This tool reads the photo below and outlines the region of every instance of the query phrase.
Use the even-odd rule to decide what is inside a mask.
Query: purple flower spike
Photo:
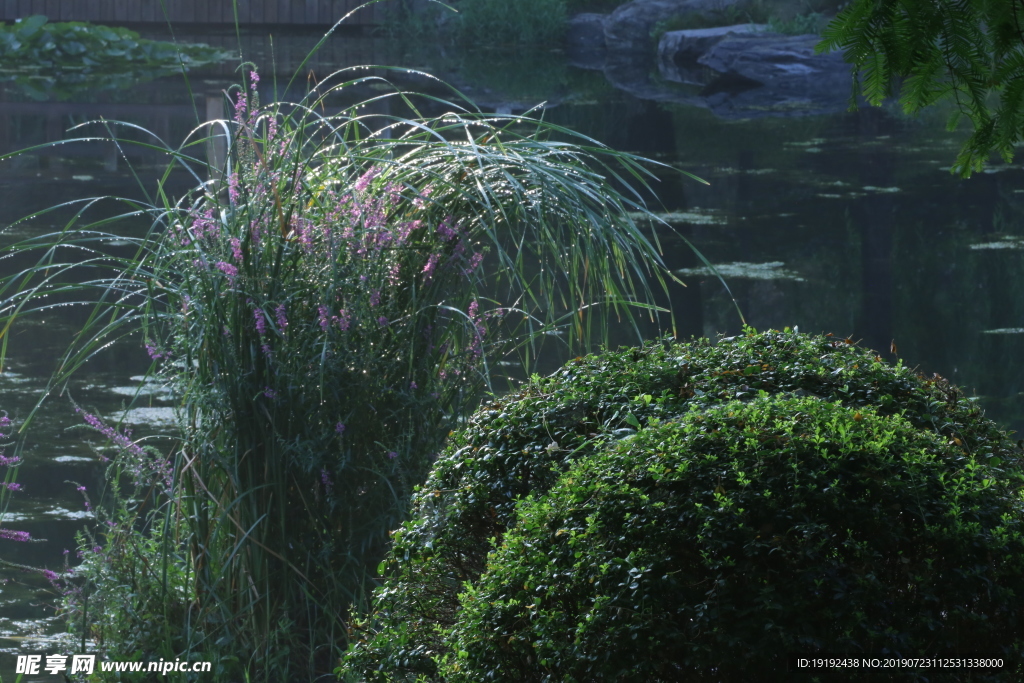
[[[345,432],[346,426],[342,422],[338,422],[335,427],[335,429],[336,433],[341,434]]]
[[[376,167],[373,167],[358,179],[354,186],[354,190],[357,192],[361,192],[365,190],[376,176],[380,173],[380,169]]]
[[[0,539],[4,539],[22,542],[27,542],[31,540],[30,532],[12,530],[8,529],[0,528]]]
[[[450,241],[458,236],[458,228],[451,225],[452,217],[450,216],[443,219],[436,229],[436,233],[445,241]]]
[[[260,336],[264,336],[266,333],[266,321],[262,309],[258,308],[253,311],[256,330]]]
[[[224,273],[228,278],[232,284],[234,280],[237,277],[238,271],[237,267],[222,261],[215,262],[215,267]]]
[[[150,342],[146,342],[145,345],[146,350],[149,356],[153,360],[158,360],[164,357],[164,355],[158,348],[158,347]]]
[[[392,451],[388,453],[388,457],[393,460],[397,458],[398,456],[397,452],[393,451]]]
[[[439,262],[440,258],[439,254],[431,254],[428,259],[422,271],[424,274],[424,284],[426,285],[430,283],[433,277],[434,272]]]
[[[288,325],[288,321],[286,315],[286,308],[285,304],[280,304],[275,311],[276,320],[279,330],[282,335],[286,333],[286,329]]]
[[[22,486],[20,484],[13,482],[2,484],[0,485],[10,491],[17,491],[22,490]]]

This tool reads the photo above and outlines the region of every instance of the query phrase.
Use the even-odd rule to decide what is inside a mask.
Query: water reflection
[[[1024,376],[1014,371],[1024,349],[1024,188],[1021,168],[1004,164],[965,182],[947,173],[962,138],[945,133],[941,112],[912,121],[887,108],[818,117],[720,121],[704,110],[634,99],[614,90],[595,73],[575,70],[544,54],[545,68],[462,57],[415,56],[409,63],[444,75],[491,109],[518,112],[544,99],[550,103],[543,116],[615,147],[645,155],[710,180],[708,188],[667,169],[656,169],[661,210],[678,231],[658,230],[667,265],[688,286],[672,285],[663,303],[674,309],[680,336],[736,333],[741,325],[732,298],[755,328],[792,326],[854,338],[892,359],[893,341],[904,363],[944,375],[979,395],[990,415],[1012,429],[1024,428]],[[43,409],[25,447],[25,463],[19,478],[26,491],[11,502],[18,526],[49,542],[0,548],[3,557],[30,564],[59,567],[85,510],[67,479],[101,487],[99,440],[81,430],[66,398],[56,398]],[[67,138],[67,127],[98,116],[133,120],[175,145],[195,127],[197,114],[223,113],[222,95],[234,78],[221,67],[192,77],[201,98],[193,105],[184,82],[160,81],[121,95],[77,103],[30,103],[9,92],[0,94],[0,152]],[[123,159],[111,145],[75,145],[52,147],[0,164],[0,222],[4,225],[63,200],[138,192],[133,172],[152,188],[169,157],[157,150],[127,147]],[[111,419],[126,413],[139,434],[158,434],[170,426],[169,396],[160,386],[134,391],[150,360],[133,344],[96,356],[70,390],[73,399]],[[30,324],[11,339],[10,362],[0,380],[3,408],[15,416],[28,414],[84,312],[68,310]],[[43,580],[4,570],[0,639],[52,628],[45,606],[52,597]],[[364,56],[333,42],[328,45],[339,61],[319,60],[314,74],[387,55],[380,39],[368,39]],[[2,238],[9,240],[60,228],[73,212],[69,208],[11,228]],[[727,280],[731,296],[688,247],[687,239],[699,248]],[[0,653],[42,648],[34,640],[0,640]],[[315,43],[315,36],[299,35],[281,62],[294,67],[302,42]],[[252,34],[246,58],[270,48],[266,36]],[[170,178],[170,190],[181,194],[194,181],[184,174]],[[633,341],[624,323],[611,336],[620,344]],[[664,319],[643,327],[650,337],[669,326]],[[265,100],[272,98],[274,75],[264,71]],[[6,273],[29,264],[15,260],[1,264]],[[100,203],[93,216],[120,209]],[[219,45],[217,35],[188,38]],[[279,90],[291,72],[277,69]],[[411,87],[430,82],[412,78]]]

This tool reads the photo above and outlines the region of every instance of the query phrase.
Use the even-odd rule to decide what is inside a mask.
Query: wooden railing
[[[0,21],[9,21],[36,14],[46,15],[51,21],[84,21],[113,24],[154,23],[193,24],[233,24],[236,16],[241,25],[263,24],[290,25],[330,25],[362,4],[364,0],[234,0],[125,0],[0,0]],[[360,10],[345,23],[350,26],[366,26],[382,23],[385,3],[377,3]]]

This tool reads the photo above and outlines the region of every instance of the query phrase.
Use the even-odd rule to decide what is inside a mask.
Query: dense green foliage
[[[952,170],[966,177],[978,170],[995,150],[1008,162],[1012,159],[1015,145],[1024,137],[1024,7],[1020,2],[995,2],[988,0],[854,0],[825,29],[819,51],[843,49],[845,60],[855,65],[854,93],[861,91],[870,103],[877,106],[898,90],[903,110],[912,114],[945,98],[955,101],[958,106],[948,124],[951,131],[965,113],[975,129],[961,149]]]
[[[78,22],[48,23],[46,16],[35,15],[11,24],[0,24],[0,81],[12,81],[24,92],[37,99],[66,99],[93,91],[125,88],[147,80],[180,72],[184,68],[199,66],[227,59],[229,53],[200,44],[183,44],[143,39],[135,32],[124,28],[94,25]]]
[[[512,3],[505,0],[461,0],[454,5],[460,14],[452,21],[457,41],[479,45],[527,44],[547,44],[556,43],[562,35],[567,17],[566,0],[518,0]]]
[[[507,680],[744,681],[756,669],[760,680],[787,680],[784,652],[998,653],[1015,663],[1024,647],[1024,524],[1016,491],[1022,482],[931,432],[921,432],[899,415],[882,416],[814,398],[766,396],[695,410],[676,421],[655,425],[605,451],[575,463],[548,494],[519,505],[517,524],[505,535],[478,584],[459,596],[462,612],[452,632],[452,646],[459,654],[449,681]]]
[[[481,410],[454,436],[414,501],[414,519],[393,534],[394,547],[382,568],[386,578],[342,672],[381,681],[486,679],[494,669],[544,671],[555,680],[615,679],[629,669],[642,679],[681,680],[673,661],[689,673],[727,666],[720,652],[751,652],[744,666],[779,666],[775,656],[788,648],[808,651],[884,647],[927,650],[920,635],[935,626],[941,639],[996,637],[980,619],[985,613],[1004,638],[987,643],[1019,647],[1018,608],[1007,613],[988,608],[1015,588],[1022,558],[1019,499],[1020,449],[955,387],[939,377],[928,379],[842,340],[785,333],[749,333],[719,342],[663,343],[582,358]],[[950,617],[931,607],[905,623],[925,598],[941,599]],[[920,592],[902,590],[907,571],[920,578]],[[672,654],[641,665],[648,647]],[[888,601],[902,610],[883,620],[880,605]],[[795,562],[797,580],[780,568]],[[979,587],[987,580],[995,588],[988,595]]]

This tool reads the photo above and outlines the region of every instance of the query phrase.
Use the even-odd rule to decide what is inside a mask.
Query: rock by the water
[[[666,32],[661,38],[657,47],[657,52],[660,62],[695,62],[716,44],[728,36],[742,34],[762,33],[766,31],[768,25],[748,23],[743,24],[700,29],[681,30]]]
[[[605,25],[605,43],[610,52],[652,53],[651,29],[659,22],[686,15],[706,15],[721,11],[727,7],[735,4],[740,0],[634,0],[615,9],[607,18]]]
[[[815,47],[822,38],[813,34],[790,36],[767,32],[765,25],[746,24],[666,32],[655,47],[651,42],[651,30],[656,23],[689,14],[713,17],[739,0],[633,0],[607,15],[582,13],[569,21],[566,49],[571,66],[602,71],[611,85],[640,99],[677,103],[710,109],[717,117],[729,119],[828,114],[846,110],[851,92],[852,67],[844,61],[841,53],[815,54]]]
[[[720,74],[723,80],[757,85],[729,93],[728,88],[718,87],[711,82],[701,94],[706,97],[710,108],[723,118],[749,118],[766,115],[798,115],[835,113],[847,109],[851,90],[852,66],[844,61],[841,53],[815,54],[814,49],[821,39],[818,35],[786,36],[765,34],[728,36],[715,44],[696,61]]]
[[[605,24],[608,14],[583,13],[575,16],[569,20],[566,31],[566,48],[567,58],[570,64],[579,68],[599,70],[603,68],[607,52],[605,40]]]

